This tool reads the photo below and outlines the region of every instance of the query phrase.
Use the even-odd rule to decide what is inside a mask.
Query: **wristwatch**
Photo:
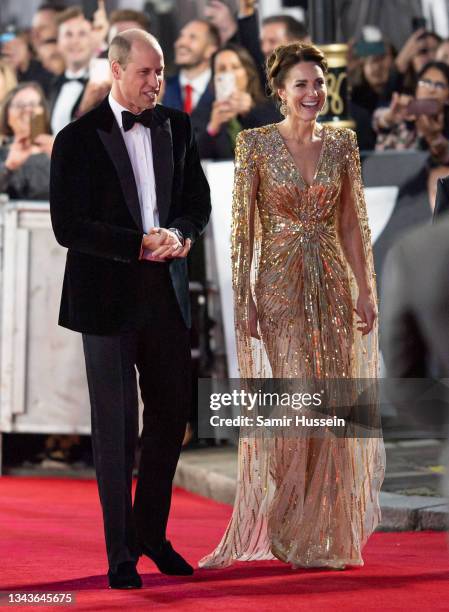
[[[185,241],[184,237],[182,233],[179,229],[171,227],[172,228],[168,228],[168,232],[169,231],[175,234],[182,246],[184,246],[185,242]]]

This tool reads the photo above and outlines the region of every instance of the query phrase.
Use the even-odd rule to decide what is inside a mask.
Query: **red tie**
[[[183,110],[190,115],[192,111],[193,104],[192,95],[193,91],[193,87],[189,84],[186,84],[184,88],[184,101]]]

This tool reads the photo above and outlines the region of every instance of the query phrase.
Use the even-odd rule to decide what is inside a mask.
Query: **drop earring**
[[[279,109],[281,114],[286,118],[289,112],[288,107],[284,99],[281,102],[280,109]]]

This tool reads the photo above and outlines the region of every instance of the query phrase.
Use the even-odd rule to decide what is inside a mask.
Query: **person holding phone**
[[[394,93],[389,107],[380,108],[375,111],[373,118],[373,127],[377,134],[376,150],[394,149],[399,150],[416,148],[429,151],[435,164],[449,164],[449,119],[448,115],[449,93],[449,66],[441,62],[433,61],[425,65],[418,74],[418,79],[414,98],[406,94]]]
[[[416,87],[418,75],[426,63],[435,59],[437,49],[441,41],[441,37],[434,32],[426,30],[421,21],[417,20],[412,23],[413,32],[401,49],[395,59],[388,86],[390,94],[395,91],[412,95]]]
[[[238,45],[228,44],[220,49],[213,57],[212,66],[215,97],[206,131],[199,136],[198,143],[201,157],[208,159],[232,159],[234,154],[236,136],[242,130],[262,126],[277,120],[279,116],[273,104],[264,96],[260,82],[256,65],[246,49]]]
[[[53,142],[53,138],[50,134],[49,117],[44,94],[39,84],[30,82],[21,84],[9,92],[4,100],[0,113],[0,133],[5,140],[5,144],[0,148],[0,192],[8,194],[10,198],[19,199],[47,200],[49,195],[50,159]]]

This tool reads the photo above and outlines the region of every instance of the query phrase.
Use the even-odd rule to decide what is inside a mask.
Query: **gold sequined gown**
[[[355,134],[348,129],[323,126],[323,143],[312,185],[306,185],[277,128],[274,124],[240,133],[237,141],[233,209],[232,259],[237,351],[241,378],[370,379],[377,377],[377,328],[364,337],[355,327],[353,312],[357,295],[355,279],[340,246],[338,227],[341,188],[345,177],[349,180],[356,224],[362,240],[368,276],[375,296],[373,260]],[[319,438],[303,436],[265,436],[262,431],[254,435],[240,435],[237,491],[232,518],[221,541],[215,550],[200,561],[200,566],[208,568],[228,566],[235,561],[279,558],[295,567],[342,567],[348,565],[363,565],[361,550],[380,519],[379,494],[384,474],[385,458],[381,437],[343,438],[330,435]],[[262,341],[250,338],[248,322],[248,296],[251,290],[255,298]]]

